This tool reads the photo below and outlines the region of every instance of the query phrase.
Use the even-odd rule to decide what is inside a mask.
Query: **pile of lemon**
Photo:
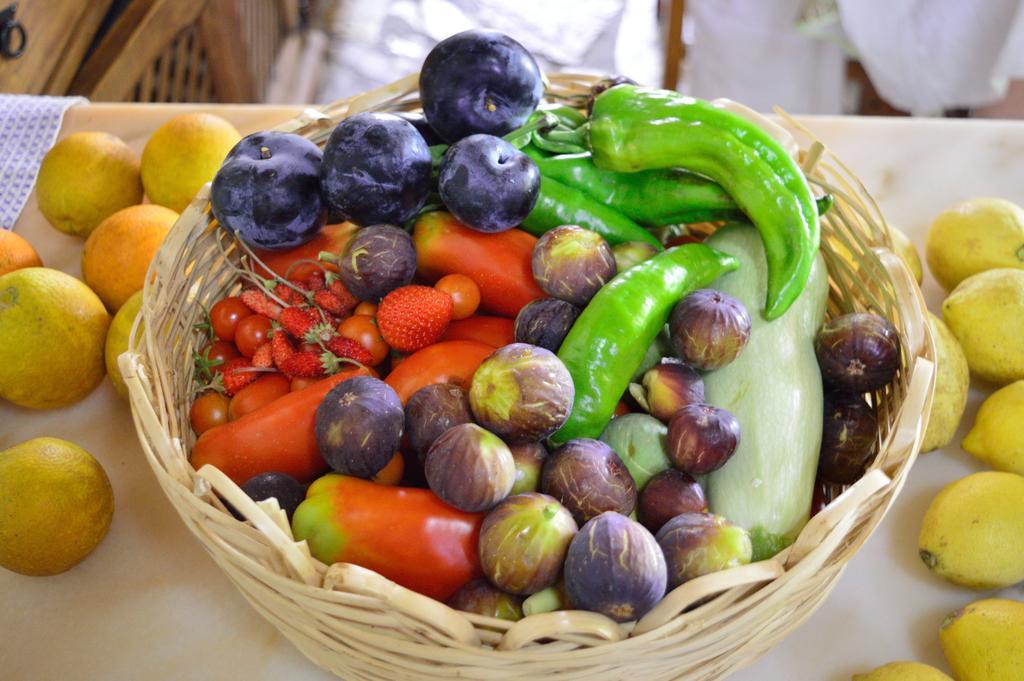
[[[139,312],[147,270],[165,235],[201,187],[212,179],[225,155],[241,137],[226,120],[207,114],[183,114],[166,121],[147,141],[141,159],[123,140],[101,131],[69,134],[50,149],[41,165],[35,189],[40,212],[56,230],[84,239],[81,260],[82,280],[62,271],[44,267],[35,249],[22,237],[0,229],[0,399],[28,409],[57,409],[80,402],[108,376],[116,392],[127,399],[127,390],[117,366],[117,357],[127,349],[129,332]],[[53,438],[37,438],[0,452],[0,566],[27,575],[44,575],[61,573],[84,559],[106,535],[114,508],[110,483],[99,461],[73,443]]]
[[[957,585],[978,590],[1000,589],[1024,583],[1024,209],[1009,201],[983,197],[956,204],[940,214],[930,226],[925,253],[930,272],[948,294],[941,307],[942,318],[929,316],[937,348],[937,384],[922,451],[929,451],[949,444],[954,439],[964,412],[972,375],[978,387],[991,390],[960,446],[995,470],[972,474],[945,487],[929,505],[919,536],[919,555],[931,571]],[[1024,681],[1024,602],[1008,599],[984,599],[971,604],[947,617],[940,627],[940,643],[958,681]],[[949,677],[933,667],[911,662],[896,662],[855,678],[859,681],[949,681]],[[898,241],[901,252],[921,281],[920,263],[910,243]]]

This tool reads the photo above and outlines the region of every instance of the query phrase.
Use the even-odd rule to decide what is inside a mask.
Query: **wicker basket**
[[[119,360],[130,391],[134,419],[145,453],[163,489],[189,528],[250,603],[315,663],[348,680],[535,679],[555,674],[561,679],[719,679],[756,659],[804,621],[826,597],[851,557],[879,525],[904,483],[920,444],[932,398],[934,353],[921,292],[898,257],[879,211],[857,180],[805,130],[783,115],[780,121],[801,145],[800,159],[812,185],[835,195],[837,204],[822,222],[824,251],[830,271],[830,315],[866,309],[888,317],[899,328],[904,348],[903,363],[894,382],[875,396],[880,426],[878,455],[869,472],[810,521],[793,546],[772,559],[695,579],[677,588],[639,622],[620,625],[596,613],[573,611],[534,615],[514,623],[459,612],[399,586],[373,572],[348,564],[325,565],[311,558],[305,544],[294,542],[283,513],[272,500],[255,504],[218,470],[208,466],[196,473],[187,460],[194,439],[188,420],[192,379],[192,354],[199,339],[192,327],[206,306],[239,288],[238,267],[243,247],[223,231],[212,227],[206,186],[182,215],[155,258],[144,296],[142,320],[133,331],[132,349]],[[281,126],[322,144],[338,121],[361,110],[415,108],[416,75],[388,86],[301,116]],[[593,79],[584,76],[552,75],[547,97],[582,107]],[[219,496],[228,500],[252,522],[240,522],[225,511]]]

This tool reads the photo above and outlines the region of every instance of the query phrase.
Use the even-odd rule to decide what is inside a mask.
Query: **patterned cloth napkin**
[[[69,107],[87,102],[83,97],[55,97],[0,94],[0,229],[12,229],[19,216],[32,189],[43,157],[53,144],[59,132],[65,112]]]

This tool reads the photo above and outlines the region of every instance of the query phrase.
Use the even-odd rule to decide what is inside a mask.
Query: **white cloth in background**
[[[0,229],[12,229],[20,214],[33,188],[43,157],[52,146],[59,132],[64,114],[70,106],[87,102],[83,97],[49,97],[0,94]]]
[[[795,114],[840,114],[842,110],[845,82],[845,56],[837,44],[802,34],[797,28],[805,0],[688,0],[686,7],[688,31],[692,30],[683,75],[682,91],[695,96],[710,99],[724,97],[738,101],[758,111],[767,112],[776,104]]]
[[[838,0],[842,24],[877,92],[894,107],[917,114],[939,114],[945,109],[981,106],[999,101],[1005,94],[1009,79],[1024,78],[1024,4],[1018,0],[988,0],[981,2],[958,0]]]

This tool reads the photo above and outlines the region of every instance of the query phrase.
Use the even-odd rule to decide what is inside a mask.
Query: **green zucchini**
[[[768,322],[763,315],[767,278],[766,260],[760,235],[752,226],[738,225],[719,229],[705,244],[737,257],[741,264],[737,270],[721,277],[710,286],[741,300],[750,313],[752,328],[749,343],[734,362],[704,376],[706,401],[729,411],[740,421],[740,444],[727,464],[707,477],[706,486],[710,510],[750,530],[755,560],[765,560],[792,543],[808,520],[821,441],[823,413],[823,387],[813,345],[816,334],[823,321],[828,297],[827,268],[820,253],[816,256],[805,291],[782,317]]]

